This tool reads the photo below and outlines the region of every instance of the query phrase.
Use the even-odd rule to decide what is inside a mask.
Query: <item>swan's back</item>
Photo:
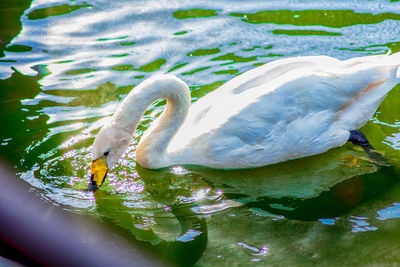
[[[342,145],[349,139],[349,131],[357,129],[366,123],[374,113],[383,99],[399,80],[399,66],[400,58],[398,54],[391,56],[377,56],[358,58],[342,61],[327,56],[293,58],[275,61],[245,73],[231,80],[215,91],[202,98],[191,107],[186,122],[171,142],[168,151],[181,164],[194,164],[220,168],[242,168],[251,166],[256,167],[324,152],[333,147]]]

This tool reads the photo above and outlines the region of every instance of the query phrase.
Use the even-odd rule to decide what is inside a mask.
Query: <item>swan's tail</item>
[[[396,53],[391,55],[377,55],[350,59],[345,62],[351,68],[357,69],[352,77],[352,82],[359,81],[360,86],[354,88],[359,88],[362,90],[355,90],[354,93],[352,104],[347,106],[345,110],[340,113],[338,117],[350,130],[359,128],[365,124],[372,116],[389,91],[393,89],[396,85],[400,83],[400,53]]]
[[[399,81],[400,79],[400,68],[399,66],[397,70],[396,77]]]
[[[388,64],[397,66],[396,78],[398,83],[400,83],[400,52],[399,52],[392,54],[391,55],[391,51],[389,51],[387,59],[388,60]]]
[[[383,55],[378,55],[363,57],[358,57],[347,60],[346,61],[350,66],[360,64],[369,64],[378,65],[389,66],[393,66],[397,67],[396,77],[397,81],[397,83],[400,83],[400,52],[394,53],[392,54],[390,50],[387,54]]]

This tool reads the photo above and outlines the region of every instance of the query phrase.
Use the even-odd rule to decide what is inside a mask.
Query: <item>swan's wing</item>
[[[200,99],[192,105],[190,112],[185,124],[188,125],[198,125],[201,120],[205,126],[210,125],[210,120],[214,121],[213,125],[218,124],[235,114],[245,106],[251,105],[259,95],[267,95],[278,87],[277,83],[291,79],[298,78],[298,75],[293,76],[293,73],[299,72],[304,73],[308,73],[312,70],[318,70],[322,68],[333,68],[342,62],[332,57],[324,56],[311,56],[307,57],[302,57],[290,58],[274,61],[249,71],[240,75],[229,81],[216,90],[208,94]],[[209,116],[210,119],[202,120]],[[214,116],[218,114],[217,118]]]
[[[186,124],[189,125],[195,125],[203,118],[209,116],[209,114],[215,114],[231,116],[231,113],[237,112],[243,104],[251,104],[255,99],[243,99],[243,94],[250,91],[259,90],[261,94],[267,94],[275,88],[269,84],[282,81],[282,77],[287,77],[291,78],[292,74],[298,71],[304,72],[304,70],[318,70],[324,68],[333,68],[342,62],[334,58],[326,56],[309,56],[305,57],[288,58],[275,61],[269,63],[246,72],[229,81],[216,90],[208,94],[200,99],[192,105]],[[254,98],[255,94],[251,92]]]
[[[317,68],[333,66],[342,62],[340,60],[327,56],[306,56],[304,57],[286,58],[284,59],[273,61],[269,63],[248,71],[230,80],[216,90],[197,101],[199,103],[212,101],[208,98],[220,97],[221,95],[234,94],[239,94],[250,89],[266,84],[272,80],[279,78],[286,73],[295,69],[312,68],[310,67]]]
[[[238,90],[239,86],[226,87],[201,102],[195,104],[189,113],[187,121],[172,142],[170,148],[191,149],[186,158],[195,159],[200,164],[215,167],[237,167],[260,166],[290,159],[321,153],[333,147],[341,145],[346,142],[349,136],[349,130],[357,129],[369,120],[386,94],[397,83],[396,72],[398,66],[378,64],[373,61],[362,64],[329,60],[329,64],[322,66],[315,63],[310,66],[292,65],[290,69],[267,81],[255,75],[246,83],[246,90]],[[265,82],[259,84],[256,80]]]

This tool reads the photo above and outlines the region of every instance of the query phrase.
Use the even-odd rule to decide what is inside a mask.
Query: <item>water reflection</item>
[[[254,13],[247,14],[239,13],[232,13],[231,16],[241,17],[244,22],[257,24],[266,23],[272,23],[280,25],[312,26],[317,25],[333,28],[341,28],[359,24],[376,24],[388,19],[392,19],[396,20],[400,19],[400,15],[395,13],[383,12],[378,14],[374,14],[361,12],[356,12],[352,10],[269,10],[267,11],[261,11]]]
[[[213,190],[221,190],[226,198],[237,201],[251,208],[259,208],[274,214],[283,215],[288,218],[303,220],[316,220],[322,218],[332,218],[343,214],[363,203],[386,191],[399,181],[395,169],[383,161],[379,162],[370,158],[362,151],[339,148],[327,153],[312,157],[252,170],[232,171],[219,171],[204,169],[198,169],[192,170],[207,180]]]
[[[117,195],[110,195],[106,192],[99,190],[94,193],[96,204],[96,211],[104,221],[107,221],[120,228],[120,231],[129,231],[137,240],[150,243],[160,256],[169,262],[179,265],[186,266],[191,266],[200,258],[207,244],[208,239],[206,222],[204,218],[193,211],[190,204],[181,203],[176,199],[183,197],[180,187],[177,193],[173,188],[173,182],[174,176],[166,172],[160,172],[155,175],[142,169],[141,177],[145,182],[146,191],[148,192],[151,203],[141,203],[135,207],[131,207],[132,202],[127,200],[123,193],[120,197]]]
[[[134,235],[136,239],[151,243],[165,258],[168,254],[176,263],[185,264],[192,258],[193,263],[199,259],[206,248],[208,237],[208,227],[206,218],[230,209],[234,215],[237,208],[245,208],[266,219],[265,225],[276,220],[291,219],[306,221],[319,221],[326,225],[335,225],[338,218],[385,192],[398,183],[398,177],[394,168],[370,158],[363,151],[349,145],[348,147],[335,149],[325,154],[252,170],[228,171],[218,171],[192,166],[181,166],[160,170],[149,170],[137,166],[134,180],[143,182],[135,195],[129,196],[126,189],[127,184],[115,187],[118,192],[110,193],[107,189],[95,192],[96,204],[96,212],[105,220]],[[348,222],[353,224],[352,232],[371,231],[379,228],[370,224],[367,217],[357,216],[350,216]],[[241,247],[252,250],[252,260],[258,261],[270,253],[267,245],[263,245],[260,249],[244,242],[238,242]],[[113,184],[118,181],[118,175],[111,178]],[[128,172],[123,175],[133,175]],[[129,186],[133,186],[133,180]]]
[[[400,218],[400,203],[393,203],[393,205],[377,212],[379,216],[378,215],[378,219],[383,220],[391,219]]]
[[[377,149],[385,152],[385,157],[396,167],[387,167],[369,159],[365,153],[350,145],[330,151],[322,155],[258,169],[232,172],[215,171],[187,166],[158,171],[144,170],[135,164],[135,143],[163,109],[165,101],[156,102],[146,113],[131,146],[100,191],[94,196],[81,192],[87,186],[91,146],[94,136],[125,95],[144,79],[160,73],[168,73],[179,76],[190,86],[193,102],[215,89],[230,79],[252,68],[282,57],[323,54],[342,59],[365,55],[400,51],[400,7],[396,1],[247,1],[204,1],[200,4],[188,1],[175,1],[168,6],[162,1],[61,1],[33,0],[29,7],[29,1],[17,1],[21,6],[0,11],[6,21],[0,33],[0,74],[2,127],[0,131],[0,153],[18,169],[20,176],[34,187],[44,188],[44,198],[77,212],[88,213],[116,225],[119,230],[161,250],[191,263],[200,257],[199,265],[236,264],[246,265],[258,261],[260,265],[306,265],[310,263],[345,264],[371,259],[369,252],[378,246],[381,254],[396,263],[399,230],[397,169],[400,165],[399,146],[400,87],[390,92],[374,117],[362,130]],[[356,234],[368,230],[376,235],[365,234],[364,239]],[[338,259],[337,253],[349,256]]]
[[[0,7],[0,17],[2,18],[2,22],[0,25],[0,57],[3,57],[4,55],[3,51],[5,47],[18,33],[21,29],[20,17],[24,10],[29,7],[30,1],[28,0],[21,0],[17,2],[15,1],[3,1],[3,5],[8,7],[5,9]]]
[[[46,124],[48,116],[39,112],[42,106],[25,106],[21,103],[21,99],[30,99],[34,97],[40,92],[40,88],[37,82],[42,76],[28,77],[23,75],[16,71],[12,75],[9,79],[0,80],[1,94],[0,111],[3,128],[2,126],[0,130],[0,139],[4,141],[0,147],[0,153],[4,158],[7,154],[6,160],[13,165],[25,170],[30,170],[35,163],[27,159],[21,159],[21,155],[24,154],[26,149],[35,146],[36,141],[43,139],[47,135]],[[23,132],[32,134],[36,137],[27,139]]]

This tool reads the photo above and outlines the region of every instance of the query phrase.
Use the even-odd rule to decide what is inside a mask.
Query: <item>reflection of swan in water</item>
[[[214,170],[203,168],[194,168],[193,171],[210,180],[212,183],[225,185],[224,192],[248,196],[255,199],[259,197],[283,198],[287,197],[301,199],[313,198],[337,184],[354,176],[369,173],[376,172],[379,167],[368,160],[366,155],[364,159],[362,153],[344,148],[338,148],[323,154],[314,156],[309,158],[295,160],[279,164],[268,166],[262,168],[232,171]]]
[[[146,209],[137,211],[130,209],[128,204],[117,196],[107,196],[105,192],[99,191],[95,193],[98,212],[105,221],[110,221],[110,225],[119,225],[133,233],[139,240],[151,243],[153,248],[164,256],[168,254],[168,259],[188,265],[195,262],[201,255],[207,244],[208,237],[206,220],[200,215],[213,213],[240,205],[244,205],[250,208],[258,208],[290,218],[305,220],[314,220],[322,217],[339,216],[364,200],[369,199],[387,188],[397,181],[392,172],[384,173],[371,182],[379,185],[372,193],[365,189],[364,184],[369,178],[363,178],[369,175],[375,176],[379,174],[381,166],[367,158],[363,152],[342,148],[338,148],[321,155],[251,170],[227,171],[218,171],[205,168],[191,167],[179,174],[175,174],[168,169],[152,170],[136,167],[139,176],[145,184],[145,191],[151,195],[151,201],[157,203],[166,203],[169,208],[163,211],[150,210]],[[187,197],[197,192],[195,184],[200,188],[212,187],[212,191],[223,190],[225,197],[212,200],[179,203],[178,199]],[[136,212],[140,215],[149,214],[152,223],[145,229],[132,224],[132,217]],[[320,199],[327,192],[331,192],[346,204],[345,208],[331,201],[338,198]],[[286,199],[297,207],[288,206],[284,207]],[[334,206],[328,208],[324,204]],[[349,192],[349,188],[354,190]]]
[[[216,170],[194,166],[187,166],[185,170],[180,169],[180,174],[176,174],[168,169],[156,170],[151,170],[136,166],[138,173],[145,183],[145,189],[160,201],[168,199],[173,202],[180,198],[195,194],[199,187],[191,187],[192,184],[202,184],[201,188],[210,188],[205,200],[194,203],[189,203],[194,211],[200,214],[210,214],[238,206],[257,207],[275,214],[280,214],[286,217],[306,220],[329,216],[338,216],[376,195],[381,193],[397,182],[397,175],[387,163],[383,157],[371,159],[364,152],[343,147],[335,149],[323,154],[256,169],[230,171]],[[219,192],[223,192],[223,196],[215,197]]]
[[[129,207],[129,203],[124,202],[118,195],[109,195],[101,191],[95,193],[97,213],[101,216],[103,221],[121,235],[123,235],[129,240],[133,234],[139,243],[150,250],[156,251],[159,257],[167,262],[172,263],[172,266],[191,266],[199,259],[207,244],[208,239],[207,230],[207,225],[205,219],[198,216],[190,207],[175,205],[171,205],[167,210],[163,210],[147,208],[136,210]],[[149,219],[146,227],[141,227],[133,223],[133,216],[142,216]]]
[[[372,159],[360,151],[343,148],[337,148],[323,154],[251,170],[226,171],[195,167],[189,171],[199,174],[205,178],[215,190],[222,190],[226,197],[249,207],[257,207],[275,214],[280,214],[286,217],[304,220],[314,220],[322,217],[339,216],[363,202],[385,191],[399,181],[397,174],[384,158],[378,154]],[[200,206],[196,210],[201,213],[206,213],[214,208]]]
[[[240,75],[204,97],[190,107],[190,94],[187,85],[176,77],[167,75],[154,77],[143,82],[126,97],[114,115],[111,121],[102,128],[95,140],[92,152],[92,189],[97,189],[103,182],[108,170],[116,163],[129,144],[142,115],[150,104],[160,98],[167,98],[167,106],[165,111],[157,122],[144,136],[136,149],[137,163],[146,168],[159,168],[181,164],[197,165],[225,169],[257,167],[321,153],[355,139],[351,131],[358,129],[368,121],[388,92],[397,84],[400,77],[400,53],[389,56],[372,56],[341,61],[327,56],[299,57],[274,61]]]

